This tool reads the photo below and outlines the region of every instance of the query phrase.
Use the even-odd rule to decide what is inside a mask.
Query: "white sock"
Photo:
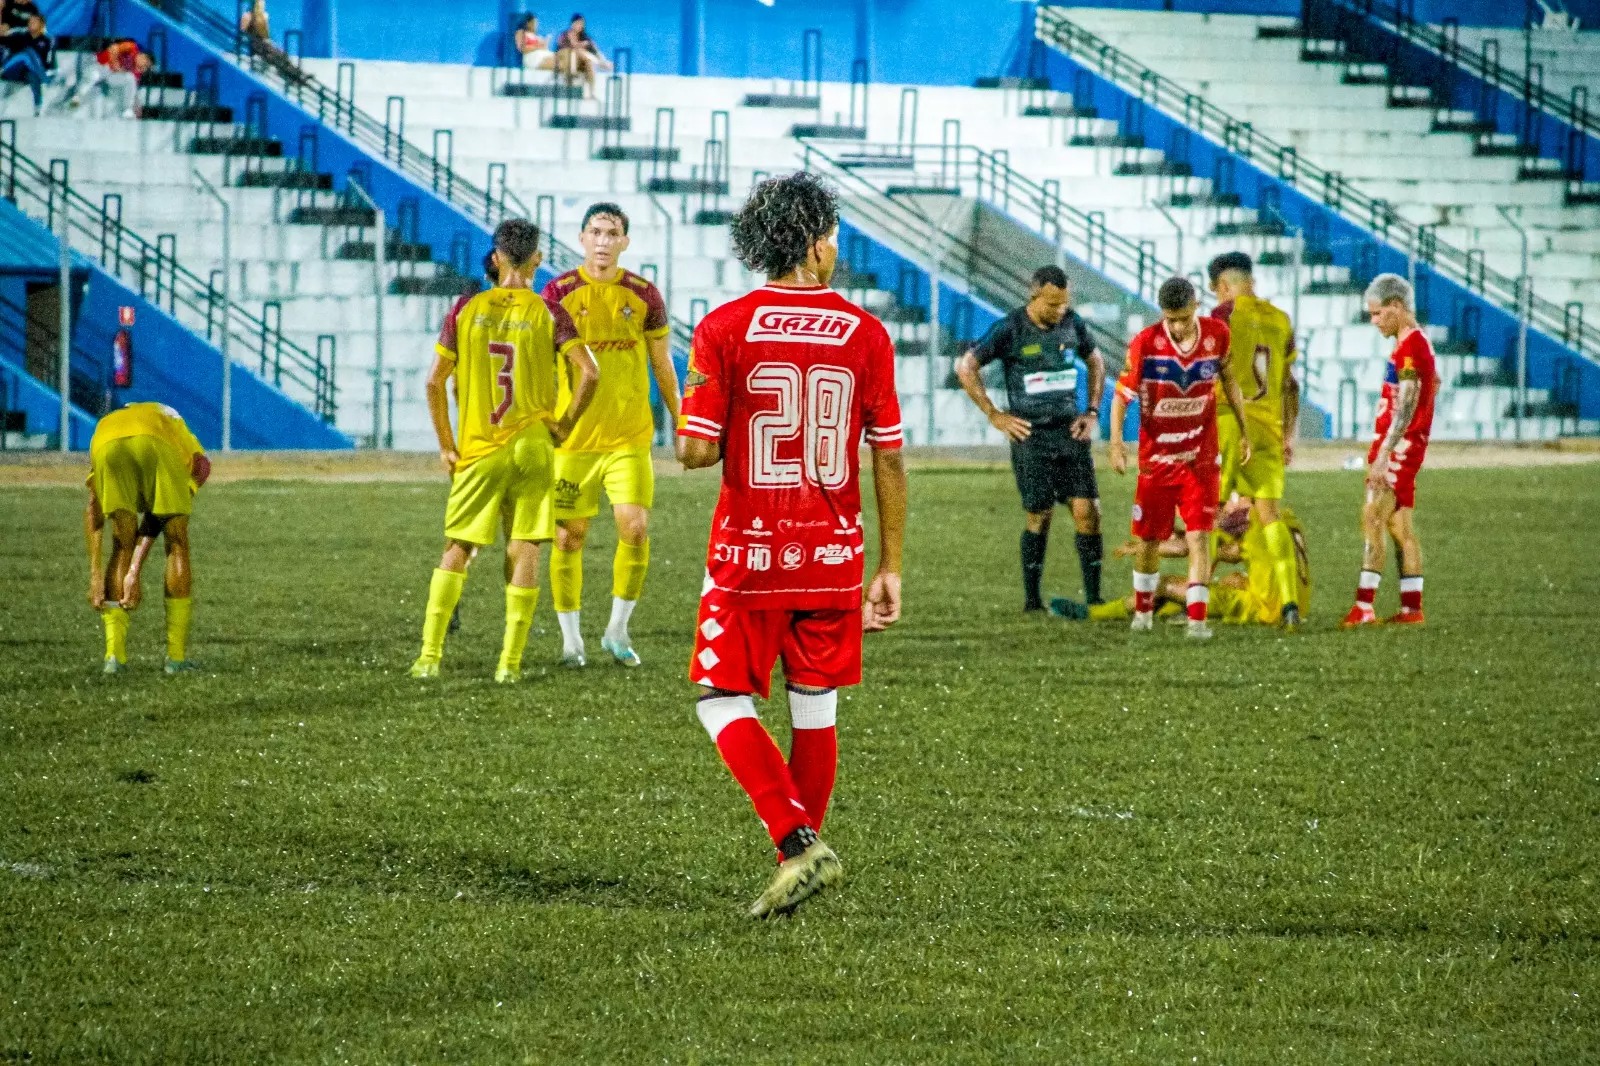
[[[558,612],[557,617],[563,640],[564,651],[578,651],[583,649],[584,644],[580,628],[580,611]]]
[[[789,689],[788,696],[793,729],[819,729],[836,727],[836,720],[838,696],[836,688],[820,693],[807,693]]]
[[[611,617],[606,630],[607,637],[613,639],[627,638],[628,633],[628,623],[634,608],[638,600],[627,600],[613,597]]]

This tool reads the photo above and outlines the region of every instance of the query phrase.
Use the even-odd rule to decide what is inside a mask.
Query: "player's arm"
[[[425,383],[425,393],[428,410],[439,445],[440,460],[452,474],[460,458],[449,416],[448,401],[448,384],[454,372],[456,360],[437,349],[435,358]]]
[[[565,354],[573,375],[571,400],[563,414],[550,429],[557,443],[564,441],[570,434],[576,423],[592,402],[599,382],[599,371],[597,363],[587,344],[575,341],[566,347]]]
[[[1367,484],[1375,489],[1386,486],[1386,474],[1395,448],[1403,438],[1415,416],[1420,401],[1421,383],[1415,370],[1402,371],[1395,390],[1390,426],[1368,471]]]
[[[681,406],[678,382],[671,355],[669,334],[647,339],[649,362],[654,379],[668,413],[670,423],[674,433],[679,422]]]
[[[874,448],[872,456],[880,544],[878,568],[869,586],[863,617],[864,628],[868,631],[880,631],[897,621],[901,613],[901,580],[902,556],[908,492],[902,454],[899,448]]]
[[[981,379],[981,365],[975,350],[968,350],[956,362],[955,371],[962,388],[994,428],[1013,441],[1024,441],[1031,435],[1031,423],[1024,419],[997,408],[989,397]]]
[[[1158,553],[1161,558],[1187,558],[1189,551],[1187,539],[1180,536],[1174,536],[1160,542],[1158,546]],[[1130,539],[1113,550],[1113,558],[1125,558],[1137,556],[1144,549],[1141,541]]]
[[[90,606],[98,611],[104,606],[106,578],[102,550],[102,533],[106,521],[94,489],[91,484],[84,514],[83,525],[90,573],[88,599]]]
[[[1289,335],[1283,379],[1282,437],[1284,442],[1284,461],[1286,465],[1291,461],[1298,426],[1300,406],[1300,388],[1294,372],[1294,364],[1296,356],[1295,336],[1291,327]]]
[[[120,605],[127,610],[135,610],[142,599],[142,569],[153,549],[156,540],[164,531],[164,524],[158,516],[146,513],[143,517],[138,528],[134,549],[119,595]],[[199,478],[201,484],[205,479]]]
[[[1244,402],[1241,391],[1226,360],[1221,360],[1219,364],[1219,376],[1223,386],[1224,394],[1238,428],[1239,435],[1240,463],[1247,463],[1251,456],[1251,447],[1244,419]]]
[[[1073,421],[1072,436],[1080,440],[1092,440],[1099,420],[1099,411],[1103,399],[1106,373],[1105,359],[1097,349],[1091,345],[1086,353],[1081,354],[1089,373],[1089,380],[1086,410]]]
[[[1125,442],[1123,438],[1128,402],[1123,390],[1119,389],[1114,393],[1111,404],[1109,432],[1110,436],[1109,451],[1110,462],[1113,469],[1119,475],[1125,474],[1128,468]]]

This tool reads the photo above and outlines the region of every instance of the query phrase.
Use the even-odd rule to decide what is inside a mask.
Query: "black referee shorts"
[[[1028,439],[1011,444],[1012,466],[1024,509],[1030,513],[1041,513],[1074,499],[1099,499],[1090,442],[1072,439],[1069,422],[1044,426],[1036,425]]]

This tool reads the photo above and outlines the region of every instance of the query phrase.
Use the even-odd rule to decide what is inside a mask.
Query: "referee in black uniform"
[[[1101,603],[1101,572],[1103,555],[1098,494],[1091,452],[1105,380],[1105,364],[1081,318],[1070,309],[1069,279],[1060,267],[1045,265],[1032,274],[1029,302],[996,322],[983,339],[956,362],[956,374],[966,392],[994,427],[1010,439],[1013,470],[1026,516],[1021,548],[1025,611],[1044,610],[1041,582],[1053,510],[1058,503],[1071,505],[1077,533],[1076,540],[1086,601]],[[993,405],[980,378],[980,368],[999,359],[1004,369],[1008,409],[1003,411]],[[1088,367],[1087,389],[1079,379],[1078,358]]]

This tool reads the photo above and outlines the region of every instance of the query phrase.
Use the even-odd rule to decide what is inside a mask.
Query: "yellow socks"
[[[105,657],[124,664],[128,661],[127,640],[130,623],[128,612],[119,606],[105,606],[101,611],[105,634]]]
[[[455,572],[435,568],[430,582],[429,595],[424,621],[421,660],[437,663],[441,657],[449,620],[461,596],[466,576],[465,572]]]
[[[554,547],[551,553],[550,570],[553,606],[558,613],[572,613],[580,610],[583,580],[583,553],[581,549],[576,551],[566,551]]]
[[[186,662],[187,639],[190,625],[192,601],[187,597],[183,598],[166,598],[165,603],[165,613],[167,652],[167,659],[172,662]]]
[[[1093,621],[1107,621],[1126,620],[1130,618],[1130,611],[1126,599],[1119,598],[1104,603],[1088,605],[1088,618]]]
[[[506,617],[503,644],[497,671],[515,673],[520,671],[522,658],[539,596],[539,589],[507,585],[505,590],[506,596]]]
[[[619,540],[616,547],[613,565],[613,595],[616,600],[637,601],[640,597],[648,568],[650,551],[648,538],[638,546]]]
[[[1293,537],[1286,523],[1280,519],[1264,527],[1262,531],[1272,565],[1273,589],[1279,604],[1285,605],[1297,602],[1298,590],[1298,578]]]

